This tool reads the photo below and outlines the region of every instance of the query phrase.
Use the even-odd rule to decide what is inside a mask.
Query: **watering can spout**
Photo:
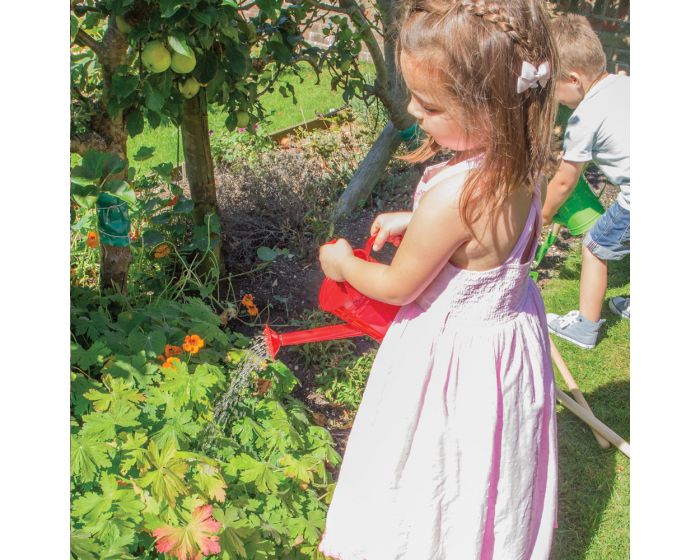
[[[319,294],[319,305],[323,310],[331,313],[346,323],[281,334],[277,333],[266,324],[263,334],[268,354],[274,359],[282,346],[297,345],[306,343],[341,339],[365,335],[378,341],[382,340],[400,307],[372,300],[360,293],[346,282],[336,282],[327,277],[323,282]],[[364,249],[354,249],[355,257],[372,262],[376,262],[371,256],[372,246],[376,236],[372,236],[367,241]]]
[[[341,339],[365,335],[366,332],[348,324],[342,324],[332,325],[313,329],[297,331],[281,334],[273,330],[269,325],[265,325],[263,333],[268,354],[274,359],[282,346],[287,346],[298,345],[307,343]]]

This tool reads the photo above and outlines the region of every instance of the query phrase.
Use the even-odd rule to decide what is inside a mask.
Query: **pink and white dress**
[[[547,560],[557,519],[557,448],[554,383],[542,295],[528,275],[536,244],[524,255],[530,240],[540,227],[539,193],[534,196],[525,228],[510,255],[502,265],[488,271],[469,271],[448,263],[417,299],[401,308],[378,350],[348,442],[319,550],[331,559],[346,560]],[[469,172],[475,161],[467,160],[441,170],[419,184],[414,199],[414,209],[422,193],[450,175]],[[424,177],[437,168],[430,167]]]

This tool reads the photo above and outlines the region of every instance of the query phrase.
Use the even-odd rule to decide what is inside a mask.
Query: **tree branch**
[[[95,39],[87,33],[84,29],[80,28],[77,33],[75,39],[75,43],[80,46],[88,47],[96,54],[99,60],[101,60],[103,56],[103,51],[102,44]]]
[[[351,15],[349,11],[343,7],[324,3],[315,1],[311,1],[308,3],[319,9],[331,12],[342,13],[347,15]]]

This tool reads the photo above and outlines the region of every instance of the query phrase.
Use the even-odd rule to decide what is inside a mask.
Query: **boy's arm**
[[[571,193],[577,183],[585,165],[588,162],[573,162],[563,160],[554,176],[547,186],[545,200],[542,211],[543,227],[547,227],[551,224],[553,217]]]

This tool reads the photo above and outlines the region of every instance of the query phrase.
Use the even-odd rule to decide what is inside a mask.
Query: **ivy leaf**
[[[188,487],[184,482],[184,477],[188,470],[188,464],[179,456],[176,446],[170,442],[160,449],[154,442],[150,442],[146,453],[145,458],[151,468],[147,473],[138,480],[139,484],[144,487],[150,487],[155,497],[166,500],[174,508],[176,497],[188,493]]]
[[[79,436],[71,435],[70,442],[70,457],[71,475],[76,477],[82,482],[89,482],[95,479],[98,469],[105,469],[111,467],[112,462],[109,456],[110,447],[105,443],[100,441],[96,441],[84,436]]]

